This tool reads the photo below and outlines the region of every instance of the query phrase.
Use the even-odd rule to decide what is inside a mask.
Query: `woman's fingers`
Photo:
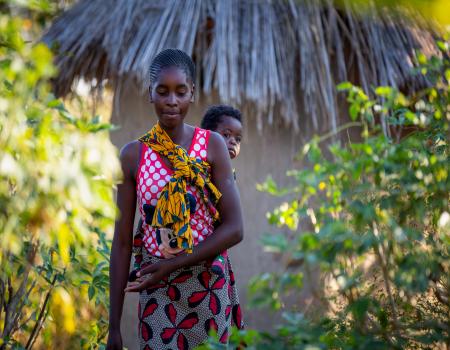
[[[155,283],[152,278],[147,278],[140,282],[133,282],[128,284],[124,291],[127,292],[139,292],[148,288],[155,284]]]
[[[130,292],[135,291],[134,289],[142,283],[140,282],[134,281],[136,282],[132,282],[128,283],[128,284],[124,291],[126,292]]]
[[[151,264],[153,265],[149,265],[143,268],[136,273],[136,276],[139,277],[143,276],[150,273],[155,272],[157,269],[157,264]]]
[[[137,279],[136,281],[128,283],[128,284],[124,291],[127,292],[139,292],[149,288],[159,282],[161,278],[160,278],[149,272],[149,273],[145,274],[138,278]]]
[[[124,292],[138,292],[149,288],[158,283],[164,276],[168,276],[172,271],[171,266],[171,259],[166,259],[160,261],[156,263],[145,267],[138,271],[136,275],[137,278],[136,281],[129,283]]]

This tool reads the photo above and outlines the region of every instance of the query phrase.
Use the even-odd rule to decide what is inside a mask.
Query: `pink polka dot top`
[[[163,188],[171,178],[173,170],[166,165],[159,154],[143,143],[136,181],[137,187],[137,199],[140,213],[143,223],[143,244],[150,254],[159,257],[163,257],[158,247],[155,228],[145,222],[146,216],[145,208],[151,206],[156,206],[157,201]],[[192,194],[196,201],[196,205],[195,212],[191,216],[190,223],[194,242],[194,246],[203,240],[213,232],[213,220],[203,200],[201,199],[196,187],[188,184],[188,193]],[[207,159],[207,154],[210,131],[196,127],[191,145],[188,151],[189,156],[199,158],[205,162]],[[152,221],[150,217],[148,221]]]

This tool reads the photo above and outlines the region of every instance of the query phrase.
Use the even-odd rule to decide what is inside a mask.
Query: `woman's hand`
[[[121,335],[120,330],[115,331],[111,331],[110,329],[108,336],[107,344],[106,346],[106,350],[122,350],[123,348],[122,338]]]
[[[167,276],[177,268],[172,264],[173,259],[166,259],[158,262],[145,267],[138,271],[136,275],[138,277],[136,281],[128,283],[127,287],[125,288],[125,292],[139,292],[150,288],[158,283],[166,276]]]

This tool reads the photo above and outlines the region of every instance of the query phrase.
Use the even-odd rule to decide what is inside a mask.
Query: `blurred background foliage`
[[[263,274],[254,278],[250,286],[254,306],[268,305],[284,312],[285,323],[279,326],[276,335],[260,334],[254,343],[257,349],[444,349],[450,348],[450,181],[449,177],[450,67],[449,40],[437,42],[441,56],[428,58],[419,54],[419,67],[415,74],[424,74],[430,86],[407,96],[387,86],[373,88],[377,99],[371,100],[363,90],[349,83],[342,83],[337,88],[348,93],[350,123],[341,127],[340,132],[357,125],[361,130],[361,140],[323,144],[334,135],[315,136],[297,156],[307,162],[307,168],[289,170],[287,174],[295,179],[295,186],[281,189],[271,178],[258,188],[272,195],[289,195],[292,200],[284,202],[267,217],[275,227],[287,227],[288,233],[272,232],[262,240],[265,248],[284,257],[285,269],[283,273]],[[313,274],[321,276],[313,289],[315,300],[314,307],[304,314],[283,308],[286,297],[298,294],[304,278],[314,281]],[[387,118],[393,137],[387,138],[380,129],[380,118]]]
[[[379,8],[394,9],[400,10],[399,15],[403,11],[403,15],[410,15],[413,13],[409,10],[414,10],[421,14],[425,20],[444,29],[450,25],[450,2],[446,0],[374,0],[370,1],[366,0],[335,0],[335,2],[338,6],[345,7],[345,5],[351,4],[354,8],[359,10],[362,15],[370,15],[371,7],[375,6]],[[417,16],[413,16],[413,19],[417,20]]]
[[[111,126],[102,122],[99,116],[92,116],[80,108],[77,115],[71,114],[61,101],[52,96],[49,82],[56,72],[52,63],[52,55],[46,46],[36,42],[46,24],[65,2],[31,1],[0,3],[3,12],[0,18],[0,150],[0,238],[2,242],[0,250],[0,348],[29,349],[63,348],[68,349],[96,349],[106,334],[107,320],[109,237],[116,213],[112,189],[119,172],[117,152],[111,143],[107,132]]]

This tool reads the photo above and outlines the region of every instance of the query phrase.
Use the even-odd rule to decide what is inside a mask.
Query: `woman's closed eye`
[[[156,90],[157,94],[158,94],[162,96],[166,96],[168,93],[168,89],[164,88],[157,88]]]
[[[186,96],[187,92],[186,90],[180,90],[182,91],[177,91],[176,93],[178,97],[182,97]]]

